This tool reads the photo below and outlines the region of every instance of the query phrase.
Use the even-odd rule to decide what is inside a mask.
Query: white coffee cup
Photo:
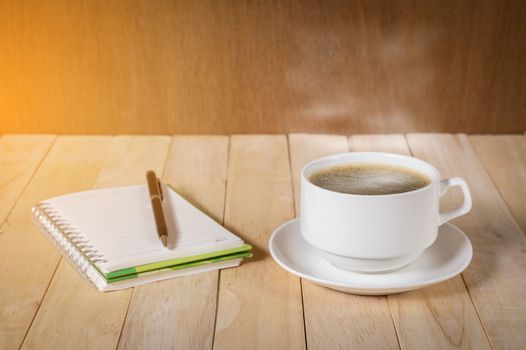
[[[351,152],[329,156],[312,161],[301,170],[301,209],[300,218],[302,235],[306,241],[319,250],[322,255],[334,265],[341,268],[363,272],[384,272],[402,267],[417,259],[420,254],[436,240],[439,226],[452,219],[467,213],[471,208],[471,198],[469,188],[463,179],[457,177],[441,181],[439,173],[432,165],[416,158],[394,154],[374,152]],[[411,168],[428,176],[431,181],[429,185],[413,191],[396,194],[380,195],[360,195],[341,193],[325,189],[312,183],[309,179],[313,172],[332,166],[353,163],[375,163],[397,165]],[[459,186],[463,192],[464,200],[460,207],[451,211],[439,213],[439,201],[446,191],[453,186]]]

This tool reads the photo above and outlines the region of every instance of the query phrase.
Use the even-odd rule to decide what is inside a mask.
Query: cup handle
[[[459,208],[446,212],[439,214],[439,226],[455,218],[465,214],[470,211],[472,206],[472,202],[470,192],[467,184],[464,179],[458,177],[447,179],[440,182],[440,198],[451,188],[455,186],[459,186],[463,192],[464,200],[462,204]]]

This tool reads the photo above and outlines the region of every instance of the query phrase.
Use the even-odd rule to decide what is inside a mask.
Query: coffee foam
[[[350,194],[369,195],[381,195],[402,193],[416,190],[423,187],[427,186],[431,181],[428,176],[420,172],[404,166],[379,163],[355,163],[351,164],[345,164],[324,168],[313,173],[310,178],[311,182],[320,187],[333,191]]]

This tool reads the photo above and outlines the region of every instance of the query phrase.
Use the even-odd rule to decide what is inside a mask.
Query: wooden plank
[[[467,290],[464,285],[461,277],[458,276],[450,280],[437,285],[419,290],[388,296],[388,300],[400,343],[401,347],[405,349],[424,349],[467,348],[486,349],[490,346]],[[404,135],[391,134],[393,135],[359,135],[350,137],[349,142],[352,151],[372,151],[398,153],[405,155],[411,155]]]
[[[286,136],[232,136],[231,141],[228,174],[225,220],[226,226],[254,247],[254,257],[246,263],[237,268],[221,271],[215,339],[214,348],[243,349],[303,349],[305,344],[300,285],[299,279],[280,268],[273,261],[268,252],[268,240],[271,233],[277,226],[293,218],[294,214],[292,189]]]
[[[0,139],[0,224],[4,222],[10,211],[13,207],[29,181],[55,140],[55,136],[47,135],[4,135]]]
[[[206,273],[140,286],[134,289],[119,345],[123,349],[161,349],[173,347],[184,349],[211,349],[213,340],[219,272],[212,271]],[[223,221],[229,138],[225,136],[178,136],[173,138],[163,178],[165,182],[170,183],[184,196],[220,223]]]
[[[51,150],[42,163],[0,230],[4,234],[0,235],[0,285],[0,343],[4,349],[14,349],[20,346],[38,308],[59,261],[59,254],[31,222],[29,219],[31,207],[39,201],[54,196],[73,191],[86,190],[92,186],[103,162],[111,142],[111,137],[66,137],[58,138]]]
[[[24,348],[44,348],[48,349],[63,348],[98,348],[103,349],[116,347],[130,300],[132,290],[117,291],[109,293],[102,293],[87,284],[66,261],[62,260],[43,300],[42,304],[23,345]],[[94,187],[98,188],[145,183],[145,170],[152,169],[159,173],[163,171],[171,138],[163,136],[119,136],[114,139],[109,153],[105,160]]]
[[[479,158],[482,162],[501,195],[507,204],[515,219],[524,234],[526,234],[526,192],[526,138],[522,135],[479,135],[475,136],[469,136],[469,140],[473,146]]]
[[[313,284],[307,281],[302,280],[302,286],[307,344],[310,349],[356,348],[373,349],[398,349],[398,343],[386,297],[368,297],[352,295],[339,292]],[[314,159],[331,154],[345,152],[349,150],[346,137],[342,136],[298,134],[290,134],[289,139],[290,153],[294,187],[296,213],[299,213],[300,183],[300,172],[303,166]]]
[[[480,318],[493,346],[497,348],[519,349],[526,345],[526,301],[524,294],[526,283],[524,276],[524,268],[526,264],[526,240],[506,205],[501,197],[465,135],[423,134],[409,134],[408,138],[409,144],[415,156],[433,163],[440,171],[443,178],[462,176],[470,186],[473,202],[473,207],[470,213],[455,220],[454,223],[468,234],[474,248],[473,260],[463,276]]]

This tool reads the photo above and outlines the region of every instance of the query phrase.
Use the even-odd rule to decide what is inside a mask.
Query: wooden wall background
[[[526,128],[526,1],[305,1],[295,0],[229,1],[123,0],[55,1],[0,0],[0,133],[39,132],[64,133],[262,133],[307,132],[363,133],[425,131],[484,133],[523,132]]]

